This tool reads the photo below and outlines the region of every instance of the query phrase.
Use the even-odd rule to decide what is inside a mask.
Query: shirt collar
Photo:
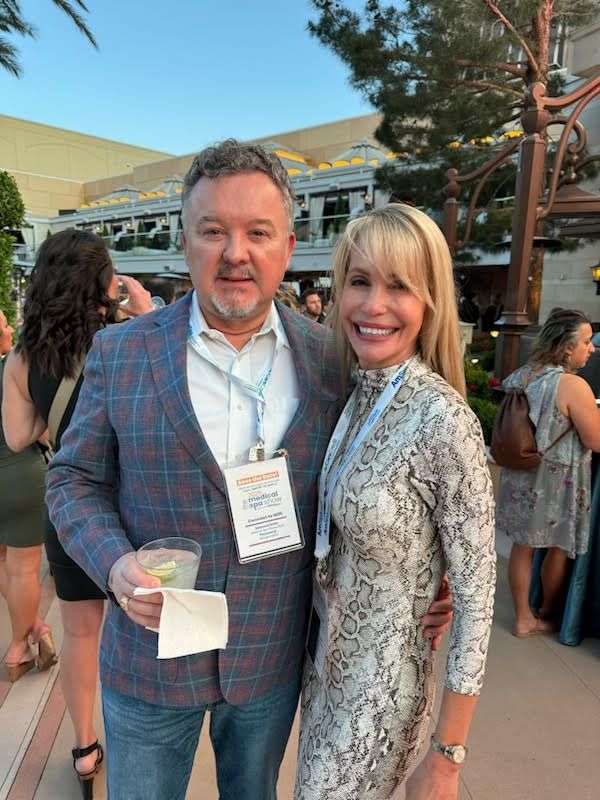
[[[210,339],[226,340],[222,333],[209,327],[200,308],[196,290],[194,290],[190,306],[190,314],[189,325],[191,333],[196,336],[204,336]],[[253,335],[252,342],[256,337],[266,335],[272,332],[276,336],[277,347],[282,346],[291,349],[283,324],[274,302],[272,302],[269,311],[260,331]]]

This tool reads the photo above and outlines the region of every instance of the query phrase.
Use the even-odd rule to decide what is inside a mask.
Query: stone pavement
[[[496,609],[486,680],[471,732],[469,757],[462,771],[460,800],[598,800],[600,796],[600,640],[588,639],[578,648],[563,647],[553,636],[519,640],[511,636],[512,613],[506,578],[506,559],[500,558]],[[57,678],[59,666],[45,673],[30,672],[14,685],[8,684],[4,671],[0,668],[0,800],[79,800],[79,789],[71,768],[72,731]],[[205,724],[187,797],[192,800],[217,800],[214,766]],[[292,796],[297,730],[297,721],[280,774],[279,800],[289,800]],[[50,576],[44,575],[43,608],[54,631],[57,647],[61,646],[62,632]],[[9,621],[4,603],[0,604],[0,652],[5,651],[9,641]],[[105,800],[104,772],[95,781],[95,800]],[[442,653],[437,663],[438,683],[441,688],[444,660]],[[507,554],[506,542],[498,542],[499,553]],[[96,710],[101,731],[100,708]],[[397,800],[404,796],[400,790]]]

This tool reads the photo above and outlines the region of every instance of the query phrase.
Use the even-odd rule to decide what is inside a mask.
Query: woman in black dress
[[[46,428],[52,403],[63,379],[75,377],[97,331],[106,325],[108,315],[115,311],[118,285],[110,255],[101,238],[87,231],[69,229],[49,237],[39,249],[25,305],[22,331],[16,349],[7,360],[4,379],[4,424],[7,441],[12,450],[18,451],[35,441]],[[72,752],[75,770],[80,779],[84,797],[91,797],[92,780],[104,756],[92,723],[97,683],[98,644],[104,609],[104,593],[63,550],[54,528],[46,517],[46,549],[59,600],[64,633],[61,661],[61,681],[66,704],[74,726],[76,745]],[[61,437],[68,425],[76,403],[83,377],[79,376],[57,431],[55,447],[59,449]],[[125,276],[126,286],[144,301],[146,307],[138,309],[133,302],[128,305],[128,314],[133,315],[151,309],[150,297],[137,282]]]

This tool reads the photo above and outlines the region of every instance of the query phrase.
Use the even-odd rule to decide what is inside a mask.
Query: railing
[[[345,228],[349,219],[349,214],[323,216],[319,218],[313,217],[300,218],[295,220],[294,227],[297,242],[306,247],[322,247],[329,248],[333,246]]]
[[[131,252],[132,256],[149,251],[176,253],[181,252],[180,231],[171,232],[167,230],[153,233],[140,232],[136,233],[119,233],[112,235],[102,235],[101,237],[109,249],[115,252],[122,253]]]
[[[148,251],[177,253],[182,251],[180,236],[181,230],[171,231],[118,233],[113,235],[107,235],[101,236],[109,249],[119,253],[130,253],[134,255],[146,254]],[[302,247],[329,248],[333,246],[341,233],[345,228],[349,218],[348,214],[323,216],[319,218],[301,218],[294,220],[294,229],[297,241]]]
[[[181,231],[164,230],[153,232],[119,232],[113,235],[99,234],[109,249],[121,259],[129,255],[136,256],[166,254],[177,254],[182,252]],[[317,248],[331,249],[345,228],[350,216],[345,214],[318,217],[297,218],[294,222],[294,230],[300,249]],[[14,260],[31,263],[35,260],[36,249],[22,244],[14,244]]]
[[[35,260],[36,248],[27,245],[22,243],[13,243],[13,260],[16,262],[29,262]]]

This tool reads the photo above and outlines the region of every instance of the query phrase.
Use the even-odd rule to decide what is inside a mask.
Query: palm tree
[[[38,35],[36,28],[25,20],[18,0],[0,0],[0,34],[29,36],[34,38]],[[94,36],[78,10],[89,13],[86,4],[81,0],[51,0],[57,7],[69,16],[79,30],[96,49],[98,46]],[[15,45],[11,43],[9,39],[0,35],[0,68],[4,68],[18,78],[22,76],[22,69],[19,60],[19,52]]]

